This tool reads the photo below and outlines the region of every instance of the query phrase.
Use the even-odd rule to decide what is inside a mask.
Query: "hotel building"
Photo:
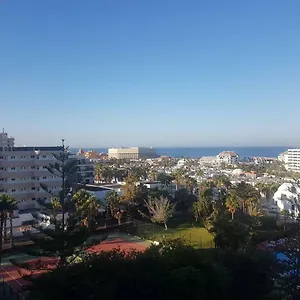
[[[288,149],[287,153],[287,157],[285,163],[286,161],[286,169],[293,172],[300,172],[300,149]]]
[[[51,195],[42,188],[40,184],[44,184],[54,194],[60,192],[62,182],[61,178],[49,172],[47,168],[51,163],[58,162],[52,154],[58,154],[63,151],[63,146],[45,147],[16,147],[7,145],[14,145],[13,138],[8,138],[6,133],[1,133],[0,160],[0,194],[8,194],[14,197],[18,202],[19,209],[26,209],[41,208],[37,200],[47,201],[51,201]],[[78,171],[76,175],[71,179],[72,183],[94,183],[94,163],[82,156],[78,155],[70,155],[69,159],[76,159]]]
[[[50,201],[51,195],[41,188],[41,183],[45,184],[52,192],[58,192],[61,188],[61,178],[55,176],[48,171],[47,167],[51,163],[53,163],[57,160],[53,157],[53,153],[58,153],[62,151],[62,147],[0,147],[0,194],[3,193],[13,196],[18,202],[19,209],[39,208],[38,199]]]
[[[155,149],[154,148],[136,147],[133,147],[129,148],[109,148],[108,151],[108,158],[125,159],[143,159],[154,158],[158,157],[158,156]]]

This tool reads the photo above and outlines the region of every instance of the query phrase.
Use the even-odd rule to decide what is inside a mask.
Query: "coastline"
[[[279,154],[285,151],[291,147],[158,147],[154,149],[156,149],[157,153],[161,156],[168,156],[182,158],[198,158],[204,156],[215,156],[223,151],[233,151],[241,157],[264,157],[277,158]],[[85,151],[91,150],[95,151],[99,153],[107,153],[108,148],[100,148],[92,147],[90,148],[86,147],[81,148]],[[71,153],[77,153],[80,148],[70,148]]]

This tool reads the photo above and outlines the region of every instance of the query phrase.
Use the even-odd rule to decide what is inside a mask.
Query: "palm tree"
[[[192,192],[197,186],[197,181],[193,178],[189,176],[185,176],[183,179],[183,183],[187,190],[189,190],[190,193],[192,193]]]
[[[96,216],[98,215],[100,207],[98,200],[87,191],[83,189],[81,189],[74,194],[72,200],[73,198],[74,204],[75,202],[76,213],[81,225],[90,228],[91,230],[96,223]]]
[[[10,222],[10,237],[11,247],[15,246],[14,245],[13,235],[12,226],[12,220],[14,215],[14,211],[17,210],[18,206],[17,205],[17,201],[12,197],[10,197],[10,205],[8,209],[8,214]]]
[[[177,170],[173,175],[173,176],[176,186],[176,192],[181,184],[182,186],[184,175],[184,171],[181,169]]]
[[[225,206],[226,204],[226,207],[231,214],[232,219],[234,219],[234,216],[236,212],[239,208],[240,206],[237,196],[234,194],[229,194],[226,199]]]
[[[151,181],[157,181],[158,176],[158,172],[156,170],[152,169],[152,171],[151,169],[148,176],[150,180]]]
[[[108,214],[109,213],[111,217],[114,217],[116,212],[119,208],[120,204],[120,198],[119,194],[115,191],[112,190],[108,192],[105,197],[106,206],[106,210]]]
[[[234,187],[234,192],[235,194],[239,199],[242,205],[242,209],[243,213],[246,213],[247,204],[248,204],[256,199],[258,200],[260,197],[259,192],[253,187],[249,184],[248,184],[243,181],[239,183]]]
[[[95,170],[94,168],[95,174],[95,179],[96,183],[99,183],[101,181],[102,177],[102,167],[100,163],[96,163],[95,166]]]
[[[4,223],[6,223],[8,213],[9,214],[12,216],[13,211],[15,210],[17,206],[17,202],[14,199],[14,198],[9,195],[5,194],[1,194],[0,197],[0,267],[1,265],[2,259],[2,255],[3,235],[3,231],[5,227],[6,230],[6,225],[4,226]],[[11,230],[10,235],[11,233],[11,240],[12,238],[12,220],[11,223]]]

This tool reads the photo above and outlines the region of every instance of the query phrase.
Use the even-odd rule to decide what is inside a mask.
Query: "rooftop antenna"
[[[1,133],[6,133],[4,131],[4,127],[3,129],[3,132]]]

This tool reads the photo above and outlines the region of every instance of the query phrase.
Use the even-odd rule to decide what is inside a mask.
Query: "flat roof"
[[[27,147],[0,147],[0,151],[10,151],[14,152],[21,151],[62,151],[63,149],[63,147],[61,146],[41,146],[43,147],[35,146],[29,146]]]

